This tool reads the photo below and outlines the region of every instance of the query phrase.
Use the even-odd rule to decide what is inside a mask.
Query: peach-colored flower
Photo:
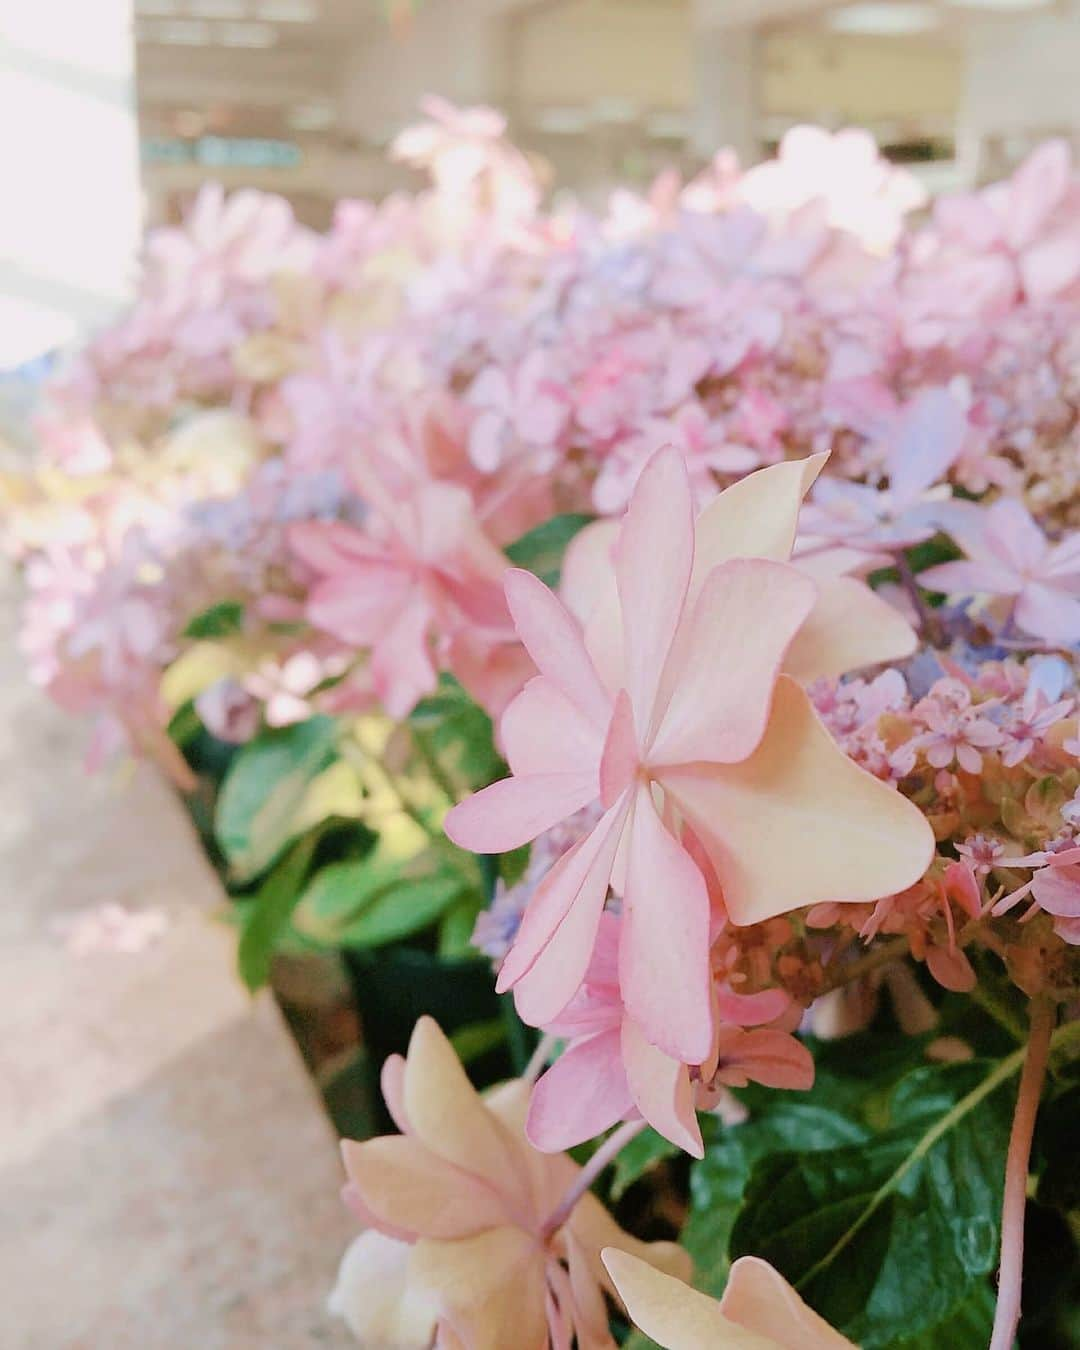
[[[756,1257],[742,1257],[734,1263],[723,1297],[717,1301],[664,1274],[624,1250],[607,1248],[601,1256],[634,1323],[665,1350],[854,1350],[854,1344],[832,1328],[801,1300],[794,1288],[768,1263]]]
[[[464,1350],[540,1350],[571,1345],[576,1334],[579,1350],[610,1350],[612,1346],[603,1294],[613,1290],[599,1259],[600,1247],[614,1243],[667,1270],[686,1272],[689,1257],[672,1243],[638,1243],[618,1227],[594,1195],[583,1193],[564,1218],[560,1210],[580,1170],[567,1156],[538,1154],[527,1142],[523,1130],[529,1087],[522,1081],[511,1082],[482,1099],[472,1087],[444,1035],[429,1017],[417,1022],[406,1058],[392,1057],[383,1069],[385,1101],[403,1134],[343,1144],[350,1205],[383,1235],[409,1244],[406,1267],[397,1278],[410,1312],[383,1309],[382,1317],[413,1318],[427,1308],[445,1346],[461,1344]]]

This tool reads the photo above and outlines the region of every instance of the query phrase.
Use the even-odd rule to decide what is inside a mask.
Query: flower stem
[[[1027,1179],[1033,1133],[1056,1016],[1056,1007],[1047,997],[1032,1000],[1028,1041],[1010,1136],[1006,1164],[998,1295],[990,1350],[1011,1350],[1021,1315],[1021,1295]]]
[[[551,1057],[557,1038],[550,1034],[544,1034],[537,1044],[522,1074],[524,1081],[530,1084],[534,1083],[546,1066],[548,1061]]]
[[[622,1149],[644,1130],[646,1122],[643,1118],[623,1123],[599,1146],[581,1170],[544,1224],[543,1235],[547,1240],[562,1227],[581,1198]]]

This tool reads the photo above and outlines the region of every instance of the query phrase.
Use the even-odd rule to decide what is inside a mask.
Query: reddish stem
[[[1056,1006],[1046,997],[1032,1000],[1028,1042],[1013,1120],[1006,1163],[997,1307],[989,1350],[1012,1350],[1020,1317],[1027,1182],[1033,1131],[1047,1065],[1050,1042],[1056,1018]]]
[[[543,1235],[546,1240],[559,1230],[567,1220],[578,1202],[593,1183],[624,1147],[645,1128],[646,1122],[643,1118],[624,1122],[600,1145],[582,1168],[544,1225]]]

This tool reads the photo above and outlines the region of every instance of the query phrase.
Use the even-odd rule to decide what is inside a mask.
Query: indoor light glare
[[[828,25],[833,31],[842,33],[881,36],[905,36],[929,32],[938,27],[940,16],[935,5],[924,3],[874,3],[854,4],[832,12],[828,15]]]
[[[270,24],[258,22],[223,24],[220,34],[222,45],[238,48],[270,48],[277,42],[277,32]]]

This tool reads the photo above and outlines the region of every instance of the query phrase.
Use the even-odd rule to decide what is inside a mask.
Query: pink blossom
[[[421,697],[434,689],[437,677],[436,659],[449,667],[459,655],[463,676],[482,700],[505,702],[505,683],[495,659],[511,635],[500,583],[507,562],[477,526],[468,493],[449,484],[428,482],[402,502],[385,497],[369,531],[336,522],[303,522],[289,528],[290,546],[314,578],[305,607],[309,622],[347,644],[370,649],[374,684],[391,716],[404,717]],[[520,663],[514,660],[509,684],[519,684]]]
[[[922,870],[932,842],[921,814],[836,752],[798,685],[780,674],[787,649],[815,608],[816,586],[783,561],[790,552],[800,498],[818,466],[777,465],[728,490],[695,522],[685,464],[674,450],[658,453],[638,482],[614,549],[612,583],[593,596],[598,608],[583,629],[553,595],[528,573],[510,572],[506,590],[518,633],[541,673],[508,708],[500,727],[513,775],[451,810],[445,827],[456,843],[483,853],[510,850],[598,797],[605,812],[592,832],[555,866],[532,898],[517,939],[500,971],[499,988],[514,987],[522,1015],[541,1026],[560,1016],[585,976],[609,885],[624,897],[618,974],[626,1011],[651,1044],[683,1063],[703,1063],[712,1042],[708,951],[709,902],[702,874],[667,822],[678,813],[696,833],[720,880],[729,912],[737,922],[756,921],[800,903],[889,892]],[[738,663],[722,659],[733,632],[741,635]],[[795,844],[781,852],[766,843],[780,834]],[[827,631],[813,638],[813,651],[829,652]],[[844,831],[834,850],[823,842],[833,828]],[[873,847],[851,846],[864,827]],[[874,820],[894,822],[884,837]]]
[[[927,729],[910,741],[910,748],[922,751],[930,765],[938,769],[950,768],[955,761],[966,772],[976,774],[982,769],[982,751],[1000,746],[1003,739],[1001,730],[973,706],[969,689],[958,680],[940,680],[928,695],[915,706],[914,714]]]
[[[973,594],[1007,598],[1016,625],[1045,642],[1071,644],[1080,641],[1080,533],[1073,533],[1052,546],[1025,507],[1014,498],[1001,498],[987,507],[971,503],[953,502],[943,522],[968,556],[968,561],[947,562],[922,571],[919,581],[928,588],[952,595]]]

